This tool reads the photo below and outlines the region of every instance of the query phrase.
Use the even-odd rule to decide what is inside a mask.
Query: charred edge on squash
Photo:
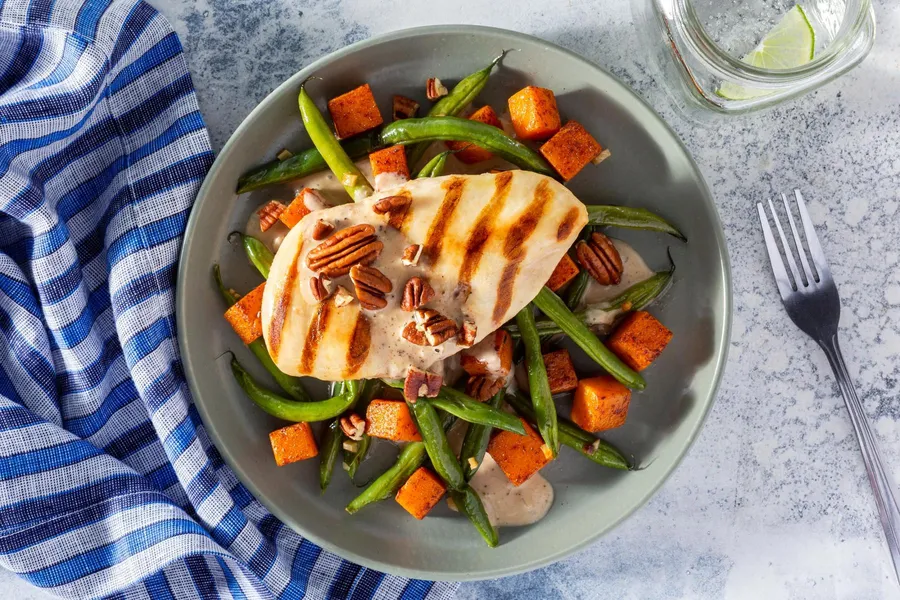
[[[332,311],[335,296],[331,296],[329,299],[318,304],[316,311],[311,320],[302,351],[300,361],[300,373],[311,373],[315,362],[320,343],[328,326],[328,324]]]
[[[485,250],[487,243],[495,229],[495,220],[502,211],[509,193],[513,176],[513,171],[507,171],[495,175],[495,191],[490,201],[483,207],[478,216],[465,246],[465,251],[459,271],[459,282],[465,284],[470,283],[478,267]]]
[[[369,352],[371,344],[371,339],[370,324],[369,320],[363,312],[359,310],[347,351],[347,367],[344,372],[344,377],[349,378],[355,374],[363,365]]]
[[[441,253],[446,232],[453,217],[454,212],[461,198],[466,180],[461,177],[452,177],[442,185],[445,191],[444,198],[435,217],[431,223],[423,246],[422,255],[430,264],[435,264]]]
[[[524,245],[536,229],[551,199],[552,194],[549,189],[549,184],[546,180],[542,180],[535,189],[534,196],[530,203],[508,230],[504,244],[503,253],[509,262],[504,268],[498,288],[498,294],[492,315],[494,324],[500,324],[511,305],[513,290],[520,264],[524,260],[526,252]]]
[[[298,264],[300,252],[294,256],[283,285],[279,291],[279,295],[275,304],[270,322],[269,339],[269,350],[273,361],[277,361],[278,355],[280,351],[281,335],[285,325],[285,320],[294,295],[293,290],[295,282],[298,276]]]

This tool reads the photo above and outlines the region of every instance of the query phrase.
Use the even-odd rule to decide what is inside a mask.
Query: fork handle
[[[850,417],[863,457],[869,480],[874,493],[876,503],[894,566],[896,576],[900,579],[900,510],[895,493],[895,487],[891,477],[884,465],[879,448],[854,387],[842,355],[836,334],[820,343],[827,356],[835,375],[849,413]]]

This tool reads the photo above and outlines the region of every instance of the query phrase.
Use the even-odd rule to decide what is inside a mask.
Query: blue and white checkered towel
[[[191,400],[181,366],[175,334],[174,285],[181,238],[197,189],[213,158],[179,41],[167,22],[148,4],[133,0],[0,0],[0,563],[37,586],[65,597],[180,598],[443,598],[452,595],[454,586],[392,577],[348,563],[302,539],[266,511],[235,478],[209,440]]]

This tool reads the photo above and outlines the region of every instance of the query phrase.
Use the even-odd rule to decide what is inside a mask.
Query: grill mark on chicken
[[[279,292],[280,296],[275,304],[270,322],[269,339],[270,351],[273,361],[277,359],[280,350],[281,340],[281,335],[284,328],[285,320],[293,298],[293,290],[296,279],[298,275],[298,262],[300,253],[297,253],[294,257],[288,270],[287,276]]]
[[[310,323],[305,340],[300,359],[300,372],[305,373],[311,373],[314,366],[320,343],[328,326],[328,323],[332,313],[334,295],[324,302],[319,303],[313,316]]]
[[[388,223],[390,226],[402,232],[404,224],[411,221],[410,217],[412,212],[412,195],[408,190],[404,189],[398,191],[395,195],[410,198],[410,203],[405,210],[392,212],[389,216]]]
[[[371,344],[371,337],[370,324],[369,319],[359,310],[352,334],[350,338],[346,357],[347,367],[344,372],[344,377],[349,378],[355,374],[363,365],[368,355]]]
[[[460,177],[451,177],[448,181],[442,184],[445,194],[437,213],[430,225],[423,247],[422,255],[431,264],[436,263],[441,253],[446,232],[449,226],[456,208],[461,198],[466,180]]]
[[[495,190],[491,199],[481,210],[466,242],[458,277],[460,283],[466,284],[470,283],[478,267],[492,233],[495,229],[494,220],[501,213],[509,193],[514,171],[506,171],[495,175]]]
[[[561,241],[567,238],[571,233],[580,214],[578,208],[572,207],[566,214],[560,223],[557,230],[557,241]]]
[[[548,183],[545,179],[539,183],[535,190],[533,199],[517,219],[508,229],[503,250],[504,255],[509,261],[504,268],[498,287],[498,295],[495,304],[492,317],[494,324],[499,325],[502,321],[512,302],[514,284],[517,277],[520,265],[525,258],[526,252],[524,245],[536,229],[546,209],[552,198]]]

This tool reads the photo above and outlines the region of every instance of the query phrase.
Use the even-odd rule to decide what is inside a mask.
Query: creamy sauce
[[[620,294],[630,287],[652,276],[654,272],[646,264],[641,256],[627,243],[616,239],[612,239],[622,259],[624,269],[620,283],[615,285],[603,286],[591,277],[579,308],[586,308],[585,318],[587,323],[593,327],[604,329],[610,327],[615,321],[622,311],[618,309],[608,311],[601,308],[602,304]]]
[[[402,185],[408,181],[408,178],[399,173],[380,173],[374,177],[374,189],[377,191],[381,191]]]
[[[545,516],[553,503],[554,493],[552,485],[538,472],[521,485],[517,487],[512,484],[489,453],[485,455],[470,484],[479,495],[491,522],[495,526],[522,526],[535,523]],[[448,440],[454,452],[458,455],[468,424],[459,419],[448,432]],[[451,503],[451,508],[456,509]]]

